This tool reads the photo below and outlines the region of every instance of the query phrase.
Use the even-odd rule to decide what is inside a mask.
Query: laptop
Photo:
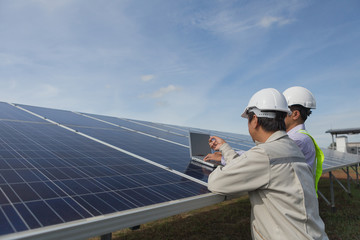
[[[220,162],[214,161],[204,161],[205,156],[213,152],[212,150],[209,146],[209,141],[210,135],[208,134],[193,132],[190,131],[189,134],[190,158],[191,156],[192,161],[203,164],[204,165],[209,166],[214,168],[221,164]]]

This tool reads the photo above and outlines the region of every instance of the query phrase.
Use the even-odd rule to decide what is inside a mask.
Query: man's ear
[[[258,126],[258,117],[255,115],[254,115],[252,120],[250,124],[252,128],[256,129]]]
[[[292,115],[290,116],[294,119],[292,120],[298,120],[301,116],[299,110],[294,110],[293,112],[292,110]]]

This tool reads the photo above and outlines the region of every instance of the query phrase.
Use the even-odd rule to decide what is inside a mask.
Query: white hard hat
[[[254,94],[251,98],[249,102],[242,115],[243,119],[248,117],[247,111],[250,109],[259,117],[275,118],[275,111],[290,113],[286,100],[283,94],[282,94],[277,90],[273,88],[267,88],[259,91]]]
[[[307,108],[314,109],[316,108],[316,101],[314,97],[311,92],[307,89],[303,87],[297,86],[293,87],[291,87],[287,89],[283,92],[283,94],[287,100],[288,106],[296,105],[300,105]]]

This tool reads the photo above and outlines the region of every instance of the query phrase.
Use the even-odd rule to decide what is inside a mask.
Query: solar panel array
[[[210,172],[190,163],[187,128],[159,125],[130,120],[94,115],[86,115],[66,111],[22,105],[16,106],[0,102],[0,235],[11,234],[83,219],[87,219],[116,212],[182,199],[209,193],[205,183]]]
[[[172,203],[176,200],[184,201],[194,197],[209,194],[206,183],[212,169],[190,162],[188,130],[208,133],[222,137],[236,150],[247,150],[254,146],[250,136],[199,129],[120,118],[23,105],[14,105],[0,102],[0,236],[17,236],[17,234],[50,226],[82,220],[88,220],[96,217],[134,209],[140,209],[166,203]],[[349,156],[337,154],[330,150],[325,150],[324,170],[333,168],[348,161]],[[359,159],[351,158],[351,163]]]

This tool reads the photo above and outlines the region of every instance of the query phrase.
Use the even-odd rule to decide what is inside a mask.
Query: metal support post
[[[357,163],[356,165],[350,166],[353,171],[354,169],[354,171],[356,175],[356,179],[353,179],[350,175],[351,181],[352,179],[358,188],[359,186],[359,176],[358,167],[359,167]]]
[[[355,166],[356,170],[355,168],[356,175],[356,179],[357,187],[359,188],[360,187],[359,180],[359,174],[358,170],[359,166],[359,163]]]
[[[348,194],[351,196],[352,196],[351,193],[350,179],[351,177],[350,176],[349,167],[348,166],[346,167],[347,177],[348,190]]]
[[[350,193],[347,188],[333,175],[332,176],[334,180],[335,178],[335,180],[340,186],[344,191],[350,195],[351,195],[351,191]]]
[[[336,212],[335,203],[334,191],[333,186],[333,175],[331,171],[329,173],[330,186],[331,202],[331,208],[333,213]]]
[[[109,234],[105,234],[101,236],[101,240],[111,240],[112,238],[112,233],[107,233]]]
[[[332,205],[331,204],[325,196],[318,190],[317,192],[320,197],[325,201],[328,206]]]

